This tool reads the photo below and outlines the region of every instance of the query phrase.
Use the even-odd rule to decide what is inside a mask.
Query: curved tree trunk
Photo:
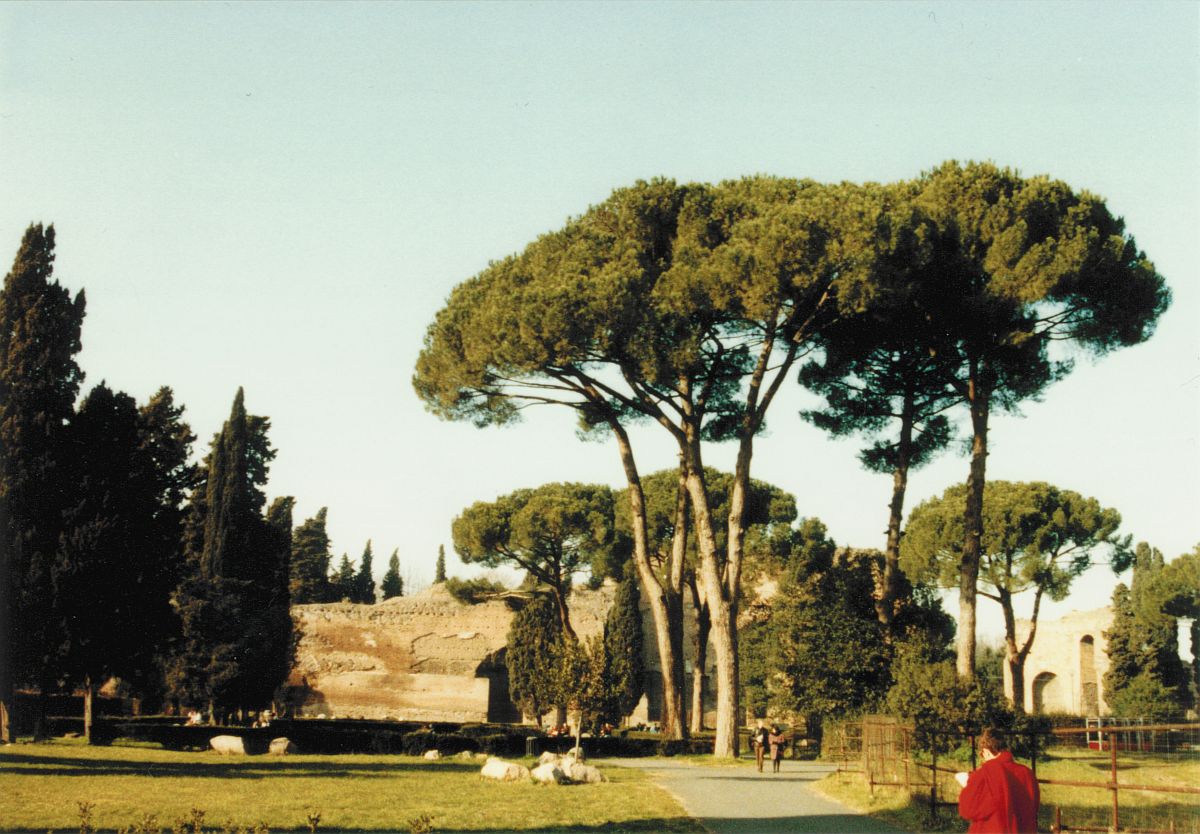
[[[562,629],[564,637],[574,642],[577,642],[577,636],[571,624],[567,599],[565,591],[561,584],[556,584],[551,586],[556,605],[560,625]]]
[[[671,739],[684,739],[686,732],[681,682],[682,678],[677,673],[680,663],[678,650],[672,640],[672,631],[668,596],[649,562],[644,495],[627,433],[619,423],[612,421],[610,426],[615,436],[628,485],[634,544],[634,558],[642,588],[650,605],[659,657],[663,703],[660,724],[664,737]]]
[[[987,434],[989,408],[988,393],[979,380],[977,363],[972,361],[971,378],[968,384],[968,396],[973,434],[971,458],[965,505],[963,551],[960,566],[960,610],[956,649],[956,669],[961,680],[974,680],[976,647],[976,589],[981,557],[984,492],[986,476]]]

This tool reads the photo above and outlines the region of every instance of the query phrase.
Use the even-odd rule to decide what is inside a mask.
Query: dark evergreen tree
[[[1160,551],[1143,542],[1136,546],[1131,587],[1120,584],[1113,590],[1113,624],[1105,634],[1110,669],[1104,675],[1105,698],[1117,714],[1160,718],[1182,711],[1189,700],[1189,673],[1179,655],[1177,619],[1163,608],[1158,581],[1164,571],[1164,560]]]
[[[393,551],[389,560],[388,569],[382,580],[380,588],[383,599],[389,599],[403,595],[403,581],[400,575],[398,548]]]
[[[354,594],[353,601],[365,604],[374,604],[376,587],[372,569],[373,555],[371,540],[368,540],[361,558],[358,571],[354,579]]]
[[[59,639],[55,668],[61,680],[84,690],[84,735],[91,741],[93,695],[98,685],[112,675],[146,686],[151,684],[173,620],[168,599],[177,570],[178,511],[176,486],[186,480],[186,455],[190,432],[177,420],[180,412],[169,403],[169,392],[160,392],[141,413],[130,396],[109,390],[103,383],[90,392],[69,425],[71,483],[75,483],[75,500],[64,513],[64,531],[52,570],[54,622]]]
[[[212,713],[260,707],[268,703],[290,670],[296,644],[289,609],[291,498],[276,500],[264,518],[265,496],[262,491],[274,451],[268,441],[269,419],[246,414],[243,391],[239,389],[229,419],[214,439],[205,467],[203,483],[194,492],[187,534],[189,572],[175,597],[183,631],[169,668],[168,681],[176,697],[209,704]]]
[[[86,305],[83,291],[73,296],[53,278],[55,227],[36,224],[27,228],[0,295],[0,741],[12,741],[11,715],[14,683],[33,684],[43,692],[54,683],[51,662],[55,649],[51,604],[51,571],[62,530],[62,517],[71,493],[63,479],[65,429],[84,375],[74,358],[81,348],[81,331]]]
[[[446,569],[445,552],[444,545],[439,545],[438,554],[435,570],[434,584],[445,582],[447,578]]]
[[[514,618],[509,631],[505,658],[509,677],[509,691],[514,704],[541,726],[541,717],[559,704],[560,687],[557,682],[560,676],[562,631],[554,601],[545,595],[537,594]]]
[[[640,594],[636,578],[636,567],[629,561],[623,580],[618,585],[604,629],[604,654],[607,667],[605,677],[610,690],[613,714],[618,720],[632,713],[643,694],[645,674]]]
[[[338,569],[331,578],[331,583],[334,601],[354,602],[356,597],[356,571],[347,554],[343,553]]]
[[[296,604],[306,604],[326,602],[333,600],[333,590],[329,576],[331,557],[329,539],[326,530],[327,508],[322,507],[315,516],[305,521],[295,529],[292,548],[290,589],[292,602]]]

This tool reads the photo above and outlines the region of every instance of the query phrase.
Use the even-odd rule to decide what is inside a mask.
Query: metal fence
[[[1070,789],[1067,796],[1079,798],[1079,791],[1105,791],[1109,796],[1105,803],[1080,803],[1064,809],[1062,802],[1050,803],[1051,831],[1126,832],[1141,834],[1172,834],[1179,831],[1200,832],[1200,728],[1200,724],[1164,724],[1106,719],[1090,721],[1082,727],[1061,727],[1046,733],[1018,733],[1012,746],[1027,760],[1042,787]],[[952,774],[977,765],[975,733],[953,730],[926,732],[920,745],[913,726],[892,718],[876,716],[827,728],[823,755],[838,764],[839,771],[860,773],[873,795],[876,788],[901,788],[927,805],[932,818],[939,808],[956,807],[959,787]],[[1181,774],[1169,784],[1140,784],[1122,778],[1122,771],[1134,771],[1147,766],[1171,768]],[[1067,779],[1038,774],[1039,761],[1045,764],[1050,760],[1071,762],[1074,770],[1105,775],[1105,779]],[[1104,806],[1102,814],[1091,807],[1084,811],[1084,805]]]

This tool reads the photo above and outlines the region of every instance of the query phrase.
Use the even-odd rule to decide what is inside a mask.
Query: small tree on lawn
[[[509,692],[513,702],[526,716],[533,717],[540,728],[543,715],[559,705],[559,657],[562,633],[554,603],[547,596],[538,594],[515,616],[509,631],[505,656],[509,679]]]
[[[642,622],[640,606],[640,593],[636,578],[636,567],[629,562],[623,579],[619,584],[604,628],[604,648],[607,665],[606,678],[610,691],[615,724],[634,711],[643,693],[644,668]]]

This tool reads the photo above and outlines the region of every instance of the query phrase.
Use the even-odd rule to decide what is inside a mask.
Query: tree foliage
[[[476,502],[453,521],[452,528],[455,549],[463,563],[496,567],[503,565],[519,566],[548,587],[557,605],[561,626],[565,634],[574,637],[567,600],[573,577],[612,545],[613,500],[610,488],[598,485],[552,483],[533,489],[521,489],[491,502]]]
[[[540,726],[542,716],[559,704],[560,646],[562,642],[562,631],[554,601],[545,595],[536,595],[514,616],[508,636],[505,657],[508,672],[510,697],[525,716],[534,718]]]
[[[617,587],[612,606],[606,620],[603,638],[605,668],[604,677],[611,705],[607,712],[612,718],[611,723],[616,724],[635,709],[643,693],[645,672],[640,595],[635,572],[631,566]]]
[[[389,559],[388,568],[380,584],[380,592],[384,600],[403,596],[403,581],[400,574],[398,548],[393,551]]]
[[[439,545],[438,554],[435,567],[435,572],[434,583],[441,583],[447,581],[445,553],[444,545]]]
[[[932,325],[932,348],[949,371],[945,379],[968,408],[972,435],[959,582],[960,605],[957,671],[966,679],[974,675],[975,597],[984,521],[988,420],[993,410],[1014,410],[1024,401],[1035,398],[1070,370],[1070,361],[1052,357],[1048,348],[1053,341],[1070,341],[1076,348],[1098,355],[1146,340],[1171,299],[1162,277],[1100,198],[1044,176],[1022,178],[1018,173],[989,164],[948,162],[921,177],[912,187],[911,203],[923,218],[923,246],[916,250],[927,260],[921,287],[911,298]]]
[[[1041,602],[1044,596],[1057,601],[1066,598],[1073,580],[1089,568],[1097,551],[1123,551],[1128,543],[1115,535],[1122,519],[1116,510],[1103,508],[1097,500],[1041,482],[989,481],[984,492],[983,533],[980,545],[979,593],[1001,605],[1005,627],[1006,658],[1013,684],[1013,705],[1019,712],[1024,704],[1024,664],[1035,640]],[[901,548],[902,567],[909,576],[953,588],[959,584],[967,489],[962,483],[946,490],[940,498],[930,499],[913,509]],[[1014,597],[1030,590],[1033,594],[1028,635],[1018,643]]]
[[[365,604],[373,604],[376,600],[376,589],[372,566],[373,556],[371,541],[367,540],[354,581],[354,597],[353,601]]]
[[[1146,708],[1147,701],[1165,694],[1167,699],[1152,714],[1180,713],[1189,702],[1189,675],[1179,655],[1176,617],[1164,608],[1161,593],[1165,564],[1161,552],[1142,541],[1136,546],[1131,585],[1117,584],[1112,597],[1113,620],[1111,628],[1105,634],[1109,666],[1103,680],[1106,700],[1114,711],[1127,716]]]
[[[81,332],[86,304],[83,291],[74,296],[54,278],[55,228],[35,224],[28,226],[0,293],[0,741],[10,741],[13,684],[36,684],[46,691],[53,675],[50,663],[54,653],[51,572],[61,534],[62,516],[70,491],[64,480],[65,430],[84,375],[75,358],[81,347]]]
[[[326,530],[327,508],[322,507],[315,516],[306,520],[294,530],[292,546],[290,592],[293,604],[307,604],[333,601],[333,589],[329,576],[331,558],[330,541]]]
[[[187,555],[190,570],[174,597],[183,633],[169,668],[168,681],[177,697],[195,703],[206,703],[218,710],[258,708],[270,702],[277,687],[285,680],[294,658],[295,638],[289,607],[292,499],[277,499],[264,515],[265,496],[262,490],[274,452],[267,438],[269,420],[246,413],[243,392],[239,389],[228,420],[214,439],[205,466],[203,485],[193,492]]]

